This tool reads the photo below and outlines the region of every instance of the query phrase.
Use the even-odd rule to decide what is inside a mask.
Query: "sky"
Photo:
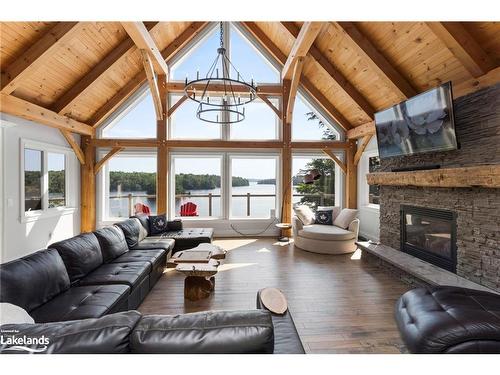
[[[235,27],[231,25],[230,32],[230,60],[247,82],[253,78],[257,83],[278,83],[280,79],[279,73],[239,32]],[[148,89],[142,100],[118,121],[114,126],[106,128],[103,133],[103,137],[132,138],[154,138],[156,130],[156,121],[153,101]],[[259,100],[255,101],[245,106],[245,120],[240,123],[231,125],[221,125],[231,127],[231,139],[252,139],[264,140],[277,139],[278,118],[275,114],[266,104]],[[196,78],[196,71],[200,71],[200,77],[205,75],[216,56],[219,45],[219,28],[217,27],[194,49],[171,67],[171,79],[178,80],[192,79]],[[174,113],[171,120],[172,137],[179,139],[209,139],[220,138],[221,126],[204,122],[196,118],[197,103],[187,99]],[[307,114],[311,109],[299,93],[296,100],[293,115],[292,136],[293,140],[320,140],[323,133],[315,121],[307,120]],[[150,163],[145,163],[142,159],[137,159],[114,157],[115,167],[124,170],[150,170]],[[258,163],[249,163],[245,169],[245,177],[254,178],[269,178]],[[192,167],[192,173],[205,173],[212,168],[211,163],[199,159]],[[174,104],[181,96],[175,96],[171,100]]]
[[[37,150],[26,149],[24,158],[25,170],[30,171],[41,171],[42,165],[42,152]],[[65,163],[65,158],[64,154],[57,153],[53,153],[49,152],[47,156],[47,166],[49,171],[59,171],[64,169]]]

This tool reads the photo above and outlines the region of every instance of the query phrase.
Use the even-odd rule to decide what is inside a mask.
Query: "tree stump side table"
[[[215,280],[214,276],[220,263],[212,258],[208,263],[182,263],[177,265],[176,270],[177,271],[185,274],[186,276],[184,283],[184,297],[191,301],[197,301],[208,297],[214,289],[215,285]]]

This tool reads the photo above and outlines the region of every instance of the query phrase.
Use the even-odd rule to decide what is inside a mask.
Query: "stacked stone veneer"
[[[404,204],[455,211],[457,215],[457,274],[482,285],[500,291],[500,189],[472,188],[439,188],[382,186],[380,192],[380,242],[396,249],[400,249],[400,205]],[[500,85],[491,87],[458,99],[454,103],[456,132],[460,147],[457,151],[416,155],[402,158],[383,159],[381,171],[388,171],[396,167],[432,164],[439,164],[443,167],[457,167],[487,164],[500,164]]]

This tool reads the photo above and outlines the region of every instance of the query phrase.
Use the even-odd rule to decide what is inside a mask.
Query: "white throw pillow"
[[[35,324],[34,320],[25,310],[18,306],[8,303],[0,303],[0,325],[9,324]]]
[[[332,210],[332,220],[335,220],[338,215],[340,214],[341,210],[342,209],[338,206],[318,206],[316,211]]]
[[[342,209],[342,210],[333,223],[334,225],[344,229],[347,229],[349,225],[356,217],[358,213],[358,210],[354,209]]]
[[[299,205],[294,207],[294,211],[296,215],[301,221],[304,225],[310,225],[314,223],[315,221],[315,217],[314,213],[309,206],[305,205]]]

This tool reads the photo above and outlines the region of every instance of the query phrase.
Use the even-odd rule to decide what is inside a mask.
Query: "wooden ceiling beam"
[[[350,139],[354,139],[361,138],[367,135],[371,135],[375,134],[375,128],[374,121],[370,121],[362,125],[355,127],[347,132],[347,138]]]
[[[305,58],[301,56],[296,61],[294,65],[293,74],[291,78],[291,82],[290,87],[288,94],[288,98],[286,112],[286,118],[288,123],[292,122],[293,111],[298,90]]]
[[[345,174],[347,173],[347,169],[346,164],[339,159],[332,151],[327,149],[322,151],[333,160]]]
[[[477,78],[485,74],[496,67],[496,65],[493,60],[481,47],[460,22],[427,22],[426,24],[432,31],[445,45],[452,54],[457,58],[473,77]]]
[[[49,59],[53,57],[53,52],[62,45],[74,36],[79,24],[78,22],[59,22],[31,46],[2,72],[1,77],[1,92],[5,94],[9,94],[16,90],[23,80],[30,76],[39,68],[45,64]]]
[[[350,82],[324,55],[313,43],[309,50],[308,55],[312,57],[323,69],[327,73],[330,75],[337,85],[339,89],[345,93],[369,118],[373,119],[374,117],[375,110],[369,102]],[[280,22],[288,31],[295,39],[299,34],[300,30],[294,22]]]
[[[257,95],[264,103],[268,105],[271,110],[273,110],[278,117],[279,118],[281,118],[282,114],[280,110],[270,101],[268,97],[264,94],[257,93]]]
[[[370,141],[372,137],[372,134],[368,134],[363,137],[357,147],[357,149],[354,158],[354,166],[357,166],[366,147]]]
[[[85,135],[94,136],[95,132],[91,126],[67,117],[58,114],[45,108],[16,97],[4,93],[0,93],[0,111],[9,114],[16,116],[51,127],[76,133]]]
[[[157,76],[154,70],[153,64],[149,55],[146,50],[141,50],[142,58],[145,72],[154,104],[156,115],[157,120],[163,120],[163,106],[162,101],[160,97],[160,92],[159,90]]]
[[[125,30],[138,48],[142,50],[146,50],[150,56],[156,73],[161,74],[168,76],[169,71],[168,66],[157,46],[156,43],[147,29],[143,22],[121,22],[121,23]]]
[[[346,38],[356,49],[368,64],[386,84],[389,87],[401,97],[402,100],[416,95],[418,92],[406,78],[399,72],[395,68],[387,59],[362,33],[353,22],[336,22],[335,24],[342,30]]]
[[[80,146],[75,140],[71,132],[70,132],[66,130],[60,129],[60,131],[69,144],[73,150],[79,161],[81,165],[85,165],[85,156]]]
[[[101,77],[115,67],[118,62],[127,54],[136,49],[134,42],[127,36],[120,44],[111,51],[88,72],[74,85],[57,99],[57,100],[51,107],[52,110],[61,114],[65,114],[69,112],[72,106],[87,90],[95,82]],[[153,31],[159,27],[159,22],[149,22],[145,24],[149,32]]]
[[[262,83],[257,86],[257,94],[269,95],[270,96],[281,96],[281,84],[266,83]],[[167,88],[170,93],[180,93],[184,94],[185,81],[171,81],[167,83]],[[224,93],[228,89],[222,84],[210,84],[210,93]],[[243,85],[233,84],[231,89],[236,93],[248,93],[248,87]],[[188,92],[193,92],[195,88],[197,91],[204,91],[206,84],[194,84],[190,85]]]
[[[291,80],[294,70],[294,66],[298,58],[306,56],[309,50],[320,31],[323,25],[323,22],[304,22],[295,40],[291,50],[284,64],[282,71],[282,79],[287,79]]]
[[[174,112],[188,99],[187,96],[181,96],[177,102],[169,108],[167,113],[167,117],[171,117]]]
[[[101,126],[110,114],[113,112],[146,81],[146,77],[145,72],[142,70],[135,76],[111,98],[93,114],[91,118],[88,122],[95,127]],[[185,30],[171,43],[161,52],[162,56],[167,62],[174,58],[177,53],[197,36],[208,24],[208,22],[194,22]]]
[[[339,125],[342,128],[346,131],[352,127],[350,123],[347,120],[332,104],[307,78],[303,77],[301,79],[302,87],[315,99],[316,103],[320,105]],[[283,65],[285,64],[287,57],[254,22],[242,22],[242,24],[246,29],[267,51],[276,61]]]

